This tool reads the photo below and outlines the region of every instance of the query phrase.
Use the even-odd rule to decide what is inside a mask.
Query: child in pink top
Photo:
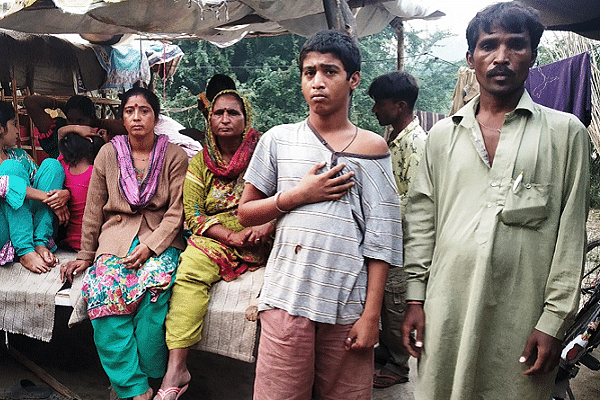
[[[86,201],[89,184],[93,168],[93,162],[99,150],[105,142],[102,138],[97,136],[87,137],[83,137],[75,133],[69,133],[59,141],[59,147],[61,154],[58,159],[61,163],[65,172],[65,177],[64,188],[70,192],[70,198],[67,204],[69,209],[70,217],[66,229],[66,235],[62,241],[61,244],[76,250],[80,250],[82,222]]]

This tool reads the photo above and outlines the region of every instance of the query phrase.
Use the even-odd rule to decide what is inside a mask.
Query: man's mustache
[[[500,65],[487,72],[486,75],[489,79],[489,77],[500,76],[507,76],[511,77],[515,75],[515,72],[508,68],[508,67],[504,65]]]

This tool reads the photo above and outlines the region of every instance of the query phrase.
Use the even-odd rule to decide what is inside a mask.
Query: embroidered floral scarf
[[[203,150],[203,155],[206,166],[211,172],[220,177],[235,178],[241,174],[247,167],[260,137],[260,133],[251,127],[252,117],[252,113],[251,108],[247,100],[239,92],[232,90],[225,90],[218,93],[215,97],[210,107],[207,126],[206,144]],[[245,121],[246,124],[242,143],[228,164],[223,161],[222,157],[217,145],[215,137],[210,125],[210,120],[213,114],[214,105],[217,98],[229,93],[240,98],[242,101],[246,116]]]
[[[149,158],[148,173],[142,183],[138,184],[136,177],[136,172],[133,163],[130,144],[127,135],[117,135],[110,141],[116,151],[117,162],[120,172],[119,183],[122,193],[129,204],[134,207],[141,208],[147,205],[155,193],[162,168],[168,142],[168,138],[164,135],[157,136]]]

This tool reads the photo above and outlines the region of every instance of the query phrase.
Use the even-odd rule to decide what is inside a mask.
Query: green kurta
[[[441,400],[498,399],[549,400],[555,374],[532,377],[522,375],[527,366],[519,364],[519,358],[533,328],[561,339],[577,308],[585,240],[585,226],[589,193],[589,143],[587,131],[575,117],[539,106],[525,92],[515,110],[506,115],[494,161],[490,168],[475,112],[479,100],[478,96],[451,118],[441,121],[430,131],[421,165],[411,191],[406,217],[405,265],[409,275],[407,299],[424,301],[426,321],[423,355],[420,359],[416,398]]]

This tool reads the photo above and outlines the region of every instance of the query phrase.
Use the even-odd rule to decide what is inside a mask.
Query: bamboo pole
[[[347,34],[356,39],[356,22],[349,5],[346,0],[322,0],[329,29],[334,29]]]
[[[404,71],[404,53],[405,49],[404,44],[404,28],[402,19],[399,17],[395,17],[390,23],[390,25],[396,34],[397,38],[397,71]]]
[[[10,356],[14,358],[18,362],[30,370],[37,376],[60,394],[64,396],[69,400],[78,400],[83,398],[76,394],[62,384],[40,367],[26,357],[13,347],[11,345],[7,350]]]

